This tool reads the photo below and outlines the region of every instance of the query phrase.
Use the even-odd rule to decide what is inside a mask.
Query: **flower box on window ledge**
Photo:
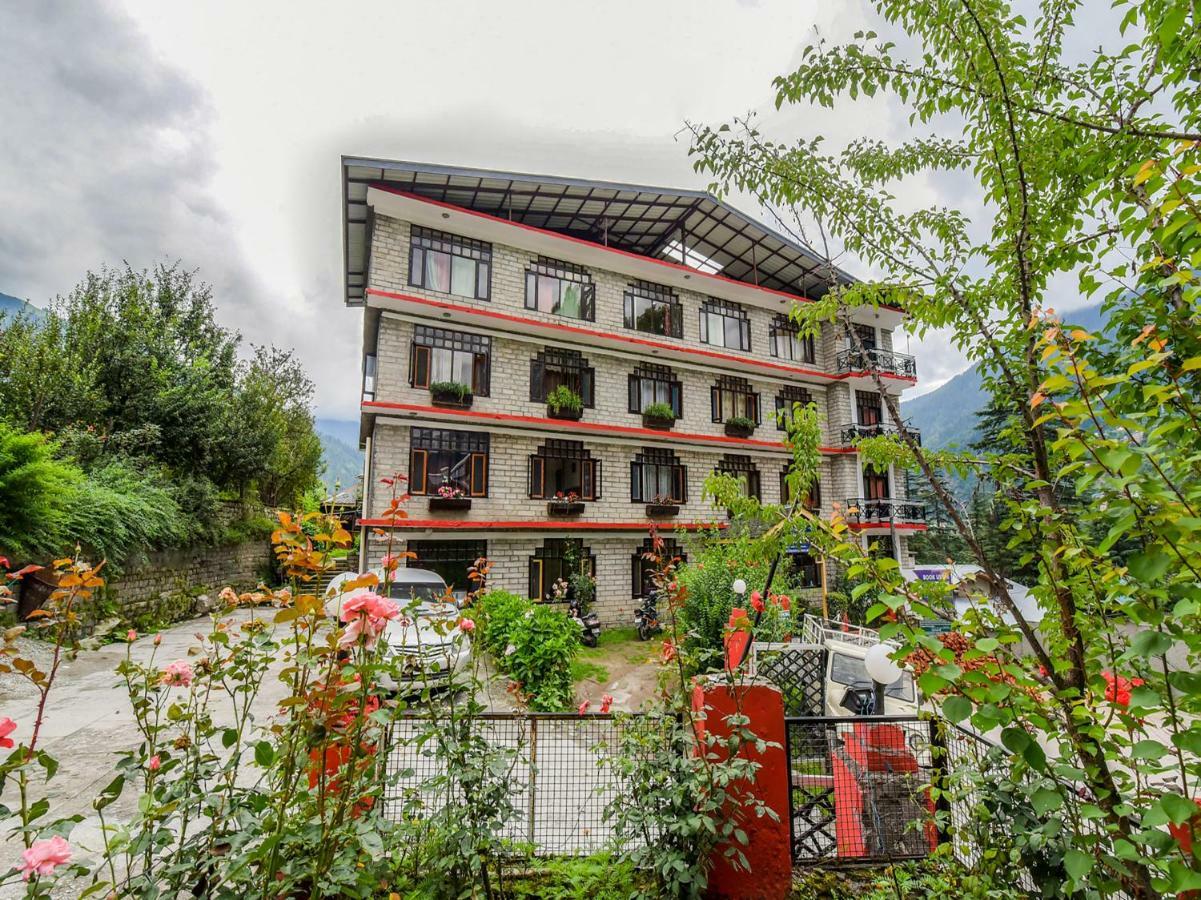
[[[675,413],[668,404],[650,404],[642,411],[642,419],[643,427],[658,430],[671,430],[676,420]]]
[[[470,408],[473,401],[473,394],[467,386],[456,382],[436,382],[430,386],[431,402],[436,406],[458,408]]]
[[[570,493],[565,496],[557,496],[548,501],[547,508],[548,515],[555,517],[570,517],[580,515],[585,510],[585,505],[575,493]]]
[[[756,428],[756,424],[753,420],[743,417],[734,417],[724,422],[724,431],[727,436],[739,438],[746,438],[751,436]]]
[[[547,415],[551,418],[576,421],[582,417],[584,405],[581,396],[565,385],[560,385],[547,394],[546,398],[547,406]]]
[[[471,508],[471,498],[465,495],[462,489],[443,485],[434,495],[429,497],[429,510],[434,511],[466,510]]]
[[[649,517],[673,517],[679,513],[680,505],[666,498],[659,498],[646,504],[646,515]]]

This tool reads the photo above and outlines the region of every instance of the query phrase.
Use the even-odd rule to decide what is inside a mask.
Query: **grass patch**
[[[604,629],[599,635],[598,648],[584,648],[585,652],[598,653],[609,647],[632,642],[638,642],[636,629],[632,626]]]
[[[571,672],[573,682],[577,683],[584,680],[590,679],[602,684],[607,683],[609,679],[609,670],[602,665],[589,661],[577,660],[572,663]]]

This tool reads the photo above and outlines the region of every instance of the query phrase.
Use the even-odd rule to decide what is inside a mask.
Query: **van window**
[[[836,684],[861,687],[871,687],[872,682],[866,671],[864,659],[836,652],[831,654],[830,673],[830,680]],[[911,675],[906,672],[898,680],[887,686],[885,692],[887,696],[907,702],[914,702],[914,687]]]

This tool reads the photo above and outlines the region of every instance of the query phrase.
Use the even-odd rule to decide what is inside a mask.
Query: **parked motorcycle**
[[[600,630],[601,630],[599,616],[594,612],[583,613],[578,599],[573,597],[568,599],[568,609],[569,615],[582,629],[581,642],[588,647],[594,647],[598,646]]]
[[[638,637],[642,640],[648,640],[662,628],[657,611],[657,592],[652,591],[645,596],[640,605],[634,609],[634,619]]]

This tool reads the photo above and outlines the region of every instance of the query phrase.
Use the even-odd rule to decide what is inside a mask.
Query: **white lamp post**
[[[747,585],[745,579],[739,578],[733,582],[732,587],[735,594],[739,596],[740,600],[744,596],[747,590]]]
[[[866,672],[873,682],[875,715],[884,715],[885,687],[900,679],[903,673],[902,668],[890,657],[898,648],[893,644],[882,642],[870,647],[864,658]]]

